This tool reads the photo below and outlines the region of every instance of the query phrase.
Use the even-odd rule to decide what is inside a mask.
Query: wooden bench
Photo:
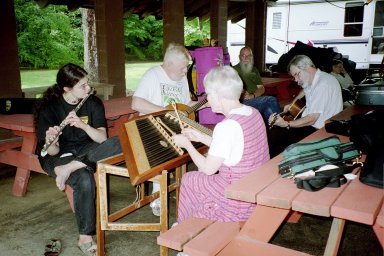
[[[376,219],[375,225],[373,227],[374,233],[375,231],[376,236],[381,244],[381,245],[384,249],[384,202],[381,207],[380,211]]]
[[[11,149],[20,148],[22,145],[22,137],[12,137],[10,138],[5,138],[0,140],[0,152],[3,151]]]
[[[207,255],[215,255],[233,239],[240,230],[241,224],[234,222],[215,222],[207,219],[199,218],[189,218],[184,221],[176,225],[167,231],[159,235],[156,242],[160,245],[179,251],[183,251],[190,255]]]
[[[12,149],[19,148],[22,146],[22,137],[9,137],[11,138],[5,137],[7,138],[0,138],[0,152]],[[0,163],[0,168],[2,168],[6,164]]]
[[[268,242],[272,237],[281,224],[287,217],[290,211],[286,209],[273,208],[257,205],[249,219],[245,223],[229,222],[215,222],[211,220],[200,218],[189,218],[158,236],[157,241],[158,244],[178,251],[182,251],[189,255],[198,256],[227,255],[247,255],[251,252],[261,255],[309,255],[294,250],[283,248],[279,246],[268,244]]]
[[[232,255],[241,256],[259,255],[278,256],[301,256],[310,255],[305,253],[290,249],[275,245],[269,243],[256,240],[251,240],[240,237],[237,237],[229,243],[224,249],[217,254],[219,256],[234,256]]]
[[[23,88],[22,90],[23,94],[23,97],[28,98],[40,98],[42,97],[44,92],[50,87],[48,86],[42,86],[40,87]]]
[[[96,82],[91,82],[91,86],[93,86],[96,90],[96,94],[102,96],[104,100],[108,100],[109,98],[109,96],[113,96],[113,92],[115,85],[106,83]]]

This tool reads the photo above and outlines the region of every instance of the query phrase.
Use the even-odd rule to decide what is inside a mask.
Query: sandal
[[[45,246],[45,251],[44,256],[56,256],[60,254],[62,246],[61,245],[61,241],[58,239],[51,239],[49,240],[48,240]]]
[[[96,256],[97,249],[97,245],[94,241],[90,241],[90,242],[79,245],[78,246],[79,248],[85,255],[90,256]]]

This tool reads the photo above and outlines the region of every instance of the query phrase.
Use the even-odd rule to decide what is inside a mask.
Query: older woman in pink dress
[[[239,100],[243,87],[242,81],[235,70],[228,66],[214,68],[207,74],[204,80],[204,84],[208,102],[214,112],[223,114],[226,118],[215,126],[212,137],[203,134],[193,129],[184,129],[182,133],[174,136],[174,140],[177,145],[186,149],[199,170],[189,172],[184,175],[181,182],[180,196],[178,212],[178,223],[189,217],[207,218],[216,221],[243,221],[247,220],[255,206],[255,204],[234,200],[226,198],[224,192],[226,187],[269,160],[269,151],[264,121],[257,109],[241,104]],[[210,147],[206,156],[199,153],[190,141],[198,141]]]

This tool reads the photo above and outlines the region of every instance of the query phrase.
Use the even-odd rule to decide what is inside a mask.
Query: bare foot
[[[66,166],[68,165],[63,165],[61,166],[56,166],[54,170],[57,176],[56,179],[56,184],[59,189],[59,190],[63,191],[65,188],[65,183],[66,181],[69,177],[72,172],[73,171]]]
[[[65,183],[66,181],[69,177],[71,173],[85,166],[87,166],[83,163],[78,161],[73,161],[67,164],[55,167],[54,170],[57,177],[56,178],[56,184],[59,189],[63,191],[65,188]]]

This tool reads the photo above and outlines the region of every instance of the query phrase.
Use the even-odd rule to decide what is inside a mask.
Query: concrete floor
[[[15,171],[14,167],[1,167],[0,175],[0,255],[33,256],[43,255],[46,241],[51,238],[60,238],[64,248],[60,255],[67,256],[83,255],[76,246],[77,240],[77,230],[73,214],[69,206],[65,193],[58,190],[55,185],[54,180],[45,175],[32,173],[28,188],[28,194],[24,197],[14,197],[11,192]],[[331,218],[320,218],[304,215],[297,224],[285,224],[273,239],[272,243],[316,255],[322,255],[331,224]],[[106,246],[107,254],[111,256],[130,255],[140,256],[145,255],[159,255],[159,248],[156,243],[157,232],[138,232],[108,231],[106,235]],[[383,255],[383,251],[370,227],[353,223],[347,222],[346,228],[339,255]],[[129,181],[123,178],[111,177],[111,196],[112,200],[111,207],[114,209],[134,200],[135,193]],[[148,206],[128,217],[130,221],[156,221],[157,217],[153,216]],[[174,206],[175,200],[172,194],[170,201],[171,214],[169,223],[174,223]],[[177,254],[170,250],[170,256]],[[256,251],[250,255],[257,255]]]

